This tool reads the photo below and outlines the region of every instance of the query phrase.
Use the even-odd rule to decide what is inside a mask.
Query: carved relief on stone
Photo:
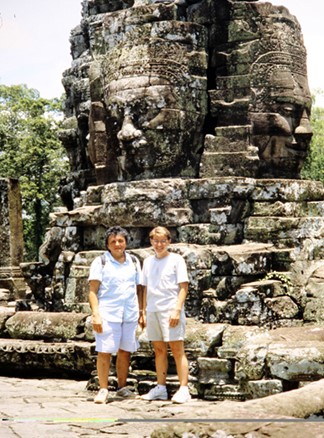
[[[284,178],[297,178],[306,157],[312,133],[309,120],[311,104],[311,98],[307,82],[306,54],[300,27],[295,17],[290,14],[286,8],[274,6],[269,3],[228,2],[223,0],[213,7],[210,3],[209,16],[212,23],[209,32],[210,48],[209,52],[210,58],[208,74],[209,81],[210,115],[216,131],[216,135],[211,132],[205,138],[205,145],[200,176],[208,177],[230,175]],[[228,131],[223,133],[223,140],[218,134],[220,127],[232,127],[231,132],[242,125],[249,131],[249,142],[233,142],[234,136]],[[258,163],[252,152],[256,150],[258,154]]]
[[[309,120],[311,107],[311,97],[308,85],[306,61],[306,55],[300,27],[295,17],[289,14],[286,8],[281,8],[282,16],[276,19],[273,13],[270,20],[265,20],[259,28],[264,35],[258,54],[251,67],[251,79],[252,99],[249,113],[252,126],[252,143],[258,147],[261,164],[259,170],[259,177],[276,177],[297,178],[306,157],[312,135],[311,125]]]
[[[309,120],[311,101],[307,82],[306,55],[299,23],[284,7],[274,6],[267,2],[220,0],[216,2],[139,0],[135,1],[93,1],[83,1],[83,18],[80,25],[72,32],[71,41],[73,60],[72,67],[64,73],[64,82],[67,93],[67,113],[66,128],[60,136],[71,157],[72,183],[73,196],[93,183],[100,184],[117,181],[179,176],[202,177],[237,176],[298,178],[300,169],[305,159],[311,136]],[[71,130],[68,122],[73,119],[75,123]]]
[[[90,114],[90,134],[89,149],[91,158],[96,170],[98,182],[103,183],[115,180],[128,180],[180,175],[187,176],[198,176],[199,152],[202,145],[202,129],[207,109],[207,55],[205,51],[206,34],[201,26],[189,23],[163,22],[147,23],[139,25],[127,32],[122,41],[101,57],[100,76],[103,92],[103,102],[92,102]]]

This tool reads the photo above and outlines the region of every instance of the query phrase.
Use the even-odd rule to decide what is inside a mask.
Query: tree
[[[41,98],[38,91],[34,89],[28,89],[25,85],[5,86],[0,84],[0,176],[17,178],[20,182],[23,206],[23,214],[24,234],[27,260],[38,260],[38,250],[42,242],[49,219],[49,214],[55,205],[59,203],[58,189],[60,180],[68,171],[68,161],[62,146],[57,136],[62,117],[62,99],[54,99],[50,100]]]
[[[324,183],[324,108],[317,106],[313,106],[312,110],[311,119],[311,123],[313,131],[313,135],[312,140],[310,146],[310,151],[303,169],[301,173],[302,178],[307,179],[317,180]],[[319,89],[316,94],[323,94]],[[314,96],[313,101],[316,102],[316,96]]]

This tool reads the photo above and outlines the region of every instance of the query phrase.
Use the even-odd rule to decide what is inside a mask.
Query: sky
[[[63,72],[71,66],[71,61],[69,37],[72,29],[80,23],[81,17],[81,0],[0,0],[0,84],[8,85],[25,84],[30,88],[36,88],[42,97],[47,98],[59,97],[64,91],[61,81]],[[322,46],[324,42],[324,27],[323,23],[324,9],[324,0],[271,0],[272,4],[286,6],[292,14],[296,16],[301,25],[307,52],[308,78],[310,87],[313,93],[317,89],[324,89],[324,58]],[[324,106],[324,95],[316,100],[317,105]]]
[[[9,85],[25,84],[30,88],[36,88],[42,97],[47,98],[60,97],[64,90],[61,81],[63,71],[70,67],[72,59],[70,52],[69,38],[71,30],[79,24],[81,19],[81,0],[0,0],[0,84]]]

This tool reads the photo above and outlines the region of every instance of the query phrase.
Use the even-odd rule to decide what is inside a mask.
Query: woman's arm
[[[88,297],[90,306],[92,311],[92,322],[94,331],[98,333],[102,333],[102,320],[100,315],[99,310],[98,291],[100,286],[100,281],[96,280],[90,280],[89,283],[89,293]]]
[[[146,325],[146,307],[147,299],[146,301],[147,294],[147,290],[146,286],[141,286],[142,291],[141,294],[141,300],[139,300],[139,314],[140,312],[139,319],[139,324],[143,331]]]
[[[176,305],[172,312],[170,316],[170,327],[174,327],[178,325],[180,318],[181,311],[188,293],[188,282],[183,282],[179,283],[180,290],[178,296]]]

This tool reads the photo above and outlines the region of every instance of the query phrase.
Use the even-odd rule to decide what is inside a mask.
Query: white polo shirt
[[[100,256],[95,258],[90,267],[90,271],[88,281],[95,280],[100,281],[100,286],[98,291],[99,311],[102,318],[110,322],[134,322],[138,320],[139,314],[137,294],[137,290],[136,285],[141,283],[141,269],[139,261],[136,258],[136,269],[134,263],[130,254],[126,253],[126,259],[124,263],[120,263],[114,259],[109,251],[104,252],[105,260],[104,267]]]

